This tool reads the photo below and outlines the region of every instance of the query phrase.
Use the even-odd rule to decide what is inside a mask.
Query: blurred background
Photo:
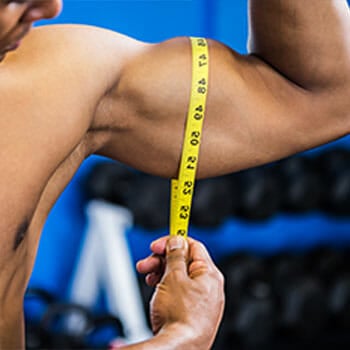
[[[269,165],[218,178],[197,181],[189,235],[203,241],[226,277],[227,304],[224,319],[213,349],[305,349],[315,345],[322,349],[348,349],[350,344],[350,269],[348,253],[350,246],[350,139],[346,137],[338,141]],[[149,254],[149,243],[168,232],[169,200],[169,181],[147,175],[101,157],[93,156],[84,163],[54,207],[45,226],[25,302],[28,349],[56,348],[65,349],[101,349],[113,344],[132,343],[149,337],[148,304],[152,291],[135,272],[135,262]],[[156,42],[176,36],[203,36],[220,40],[241,53],[246,53],[247,27],[247,0],[152,0],[65,0],[63,13],[51,23],[76,23],[102,26],[145,41]]]

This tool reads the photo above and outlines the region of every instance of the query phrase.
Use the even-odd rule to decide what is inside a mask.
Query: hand
[[[141,273],[146,274],[146,283],[156,287],[151,302],[151,320],[153,333],[157,334],[161,331],[174,330],[179,330],[179,336],[191,339],[194,348],[209,349],[214,341],[223,313],[224,303],[224,278],[213,262],[203,244],[192,239],[185,240],[181,237],[164,237],[151,244],[152,255],[137,264],[137,270]]]

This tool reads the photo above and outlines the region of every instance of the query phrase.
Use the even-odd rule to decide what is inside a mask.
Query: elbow
[[[329,125],[329,130],[334,130],[335,139],[338,139],[342,137],[347,136],[350,132],[350,83],[345,86],[329,89],[324,90],[322,93],[318,94],[318,102],[325,117],[326,121],[325,125]]]

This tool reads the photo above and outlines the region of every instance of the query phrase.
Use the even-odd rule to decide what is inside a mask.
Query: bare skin
[[[152,174],[169,177],[177,174],[190,87],[191,59],[189,39],[178,38],[157,44],[147,44],[101,29],[83,26],[49,26],[32,30],[16,51],[14,44],[24,36],[34,21],[56,15],[61,7],[59,0],[0,1],[0,134],[2,171],[0,177],[1,194],[0,253],[0,349],[19,349],[24,347],[22,301],[32,269],[42,228],[49,211],[84,159],[93,153],[108,156]],[[242,56],[220,43],[210,40],[210,85],[198,176],[207,178],[270,162],[331,141],[348,134],[350,127],[350,26],[349,9],[345,0],[250,0],[250,55]],[[153,348],[166,349],[170,339],[178,339],[179,331],[167,326],[162,336],[151,340]],[[186,298],[187,294],[178,289],[178,298]],[[187,317],[182,321],[191,328]],[[210,283],[218,283],[216,275]],[[196,289],[196,280],[189,285]],[[186,348],[192,346],[189,339]]]
[[[224,300],[223,285],[224,281],[221,273],[213,263],[205,247],[200,243],[192,239],[185,240],[180,237],[164,237],[152,243],[151,248],[153,255],[137,263],[137,268],[140,273],[145,274],[147,283],[155,288],[151,303],[151,317],[152,329],[155,335],[153,339],[140,344],[132,345],[122,348],[132,350],[163,349],[210,349],[214,341],[223,314]],[[165,347],[160,346],[160,341],[164,343]],[[204,315],[199,321],[199,315]]]

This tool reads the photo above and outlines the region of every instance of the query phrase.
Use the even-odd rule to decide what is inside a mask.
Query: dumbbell
[[[282,211],[295,212],[304,212],[312,210],[316,210],[320,208],[323,195],[323,188],[320,174],[314,166],[313,160],[311,157],[301,156],[293,156],[279,162],[276,168],[280,180],[282,200],[281,207]]]
[[[234,175],[232,179],[234,186],[239,187],[239,193],[238,197],[234,198],[234,211],[235,215],[244,219],[258,221],[268,219],[279,211],[281,203],[281,190],[279,185],[279,181],[274,170],[274,166],[264,166],[246,170]]]
[[[42,317],[39,325],[42,333],[46,335],[45,348],[52,349],[85,349],[88,347],[86,343],[86,336],[93,327],[93,318],[91,312],[81,305],[69,303],[62,303],[58,302],[50,305]]]
[[[225,222],[223,221],[232,215],[233,201],[235,197],[234,191],[231,180],[229,176],[224,176],[211,179],[198,180],[195,185],[190,223],[197,227],[210,228],[214,228]]]
[[[120,163],[105,161],[106,162],[101,162],[94,165],[84,180],[83,184],[87,198],[90,199],[99,199],[123,206],[127,206],[128,198],[132,190],[134,182],[138,174],[130,168]]]
[[[316,159],[319,172],[322,173],[323,182],[323,186],[326,190],[323,200],[322,209],[332,214],[346,216],[350,214],[350,151],[345,149],[335,148],[336,149],[331,149],[320,154]]]
[[[277,301],[279,312],[279,330],[283,336],[287,336],[291,339],[307,340],[314,339],[326,328],[328,319],[327,292],[318,277],[310,274],[305,265],[303,256],[295,254],[282,253],[268,259],[266,263],[269,267],[271,284]]]
[[[117,338],[123,339],[124,335],[124,330],[121,321],[115,316],[108,314],[103,314],[95,315],[83,306],[73,303],[54,303],[49,306],[43,316],[40,322],[40,329],[48,335],[45,348],[58,349],[101,349],[108,348],[109,344]]]
[[[268,275],[266,275],[265,267],[262,259],[245,253],[238,253],[222,261],[220,265],[226,280],[225,286],[227,299],[225,328],[226,336],[229,333],[234,341],[238,342],[243,346],[249,348],[256,346],[262,346],[268,343],[275,331],[277,318],[276,310],[271,287],[268,281]]]
[[[43,330],[41,328],[39,324],[43,314],[45,313],[49,305],[53,303],[55,299],[53,295],[47,291],[41,288],[37,287],[29,287],[25,294],[24,303],[25,325],[26,323],[25,331],[26,345],[26,349],[41,349],[45,348],[48,342],[49,335]]]
[[[349,256],[350,250],[324,246],[312,251],[308,256],[308,261],[309,269],[322,280],[328,293],[328,304],[330,315],[330,323],[332,330],[349,332],[350,328],[350,279]]]
[[[121,342],[125,337],[124,329],[122,324],[120,320],[116,317],[112,315],[108,314],[102,314],[100,315],[93,315],[92,322],[92,327],[88,331],[85,336],[85,342],[89,347],[91,349],[107,349],[117,338]]]
[[[331,286],[329,296],[330,300],[330,310],[334,324],[337,328],[345,330],[348,333],[350,329],[350,275],[348,271],[342,275],[336,273],[336,275]]]
[[[170,198],[170,184],[169,180],[155,176],[143,174],[134,182],[131,193],[127,201],[127,205],[133,214],[134,218],[134,224],[151,231],[167,228],[169,224]]]

